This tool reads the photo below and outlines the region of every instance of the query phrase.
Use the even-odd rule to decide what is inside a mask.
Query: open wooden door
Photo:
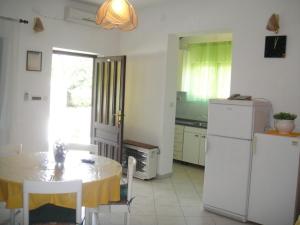
[[[121,162],[122,156],[123,125],[124,115],[124,104],[125,82],[125,78],[126,56],[115,56],[111,57],[103,57],[95,59],[93,86],[93,98],[92,121],[91,136],[92,134],[92,143],[97,144],[98,146],[98,154]]]

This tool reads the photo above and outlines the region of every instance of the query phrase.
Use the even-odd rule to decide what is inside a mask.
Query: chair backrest
[[[130,201],[132,197],[132,190],[133,176],[136,170],[136,159],[134,157],[130,156],[128,158],[128,165],[127,176],[128,188],[127,197],[127,201]]]
[[[98,155],[98,147],[97,145],[89,144],[85,144],[71,143],[67,143],[66,145],[66,149],[69,150],[77,150],[88,151],[93,154]]]
[[[0,146],[0,157],[11,156],[11,155],[20,154],[22,151],[22,144],[10,144],[8,145]]]
[[[57,194],[72,193],[76,193],[76,223],[81,223],[81,215],[82,193],[82,181],[80,180],[74,180],[72,181],[51,182],[31,181],[24,181],[23,186],[23,223],[24,225],[28,225],[29,223],[29,195],[30,193],[35,194]]]

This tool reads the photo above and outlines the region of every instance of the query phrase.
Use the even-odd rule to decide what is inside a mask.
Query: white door
[[[240,105],[222,104],[218,104],[210,103],[208,109],[209,113],[208,120],[208,135],[215,135],[229,137],[244,139],[252,139],[253,115],[253,107],[249,105]]]
[[[299,163],[300,140],[295,138],[281,137],[262,134],[256,134],[256,150],[253,155],[250,192],[249,207],[249,211],[248,220],[267,225],[290,225],[294,224],[296,200],[297,200],[297,187]]]
[[[195,164],[198,164],[199,155],[200,141],[200,134],[198,133],[190,132],[186,132],[185,130],[184,134],[183,153],[183,161]]]
[[[207,149],[205,163],[204,192],[204,205],[224,210],[241,215],[246,215],[246,208],[248,196],[249,184],[249,170],[251,147],[251,142],[247,140],[236,139],[207,135]]]

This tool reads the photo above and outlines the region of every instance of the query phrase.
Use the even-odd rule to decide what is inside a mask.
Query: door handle
[[[120,125],[120,123],[125,116],[125,114],[123,114],[120,112],[113,114],[113,116],[117,116],[118,118],[118,122]]]

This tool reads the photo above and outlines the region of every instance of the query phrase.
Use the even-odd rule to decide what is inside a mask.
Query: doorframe
[[[179,51],[180,39],[181,37],[202,36],[206,36],[210,34],[232,33],[232,43],[234,34],[233,30],[227,29],[219,29],[217,30],[207,30],[195,32],[185,33],[176,33],[168,34],[167,50],[166,71],[165,89],[164,96],[163,116],[162,133],[162,149],[167,150],[166,152],[170,154],[164,155],[162,151],[160,155],[164,158],[159,160],[162,161],[158,164],[167,164],[168,168],[163,171],[167,171],[166,175],[171,174],[173,171],[174,134],[175,132],[176,106],[176,101],[177,81],[179,65]],[[233,65],[234,52],[232,49],[232,69]],[[230,94],[232,86],[230,84]],[[231,84],[233,83],[231,78]],[[232,77],[232,72],[230,76]]]

